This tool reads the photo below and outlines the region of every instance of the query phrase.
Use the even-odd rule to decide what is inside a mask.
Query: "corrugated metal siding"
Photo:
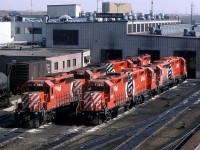
[[[123,57],[131,55],[138,55],[138,49],[145,50],[160,50],[160,57],[173,55],[175,50],[182,51],[198,51],[200,48],[200,38],[184,37],[175,37],[163,36],[141,35],[127,35],[128,27],[126,22],[106,22],[102,23],[96,22],[98,23],[92,22],[94,23],[70,23],[62,24],[56,23],[58,24],[47,24],[47,43],[48,47],[65,48],[82,48],[91,49],[92,63],[100,63],[101,49],[123,49]],[[66,29],[79,30],[79,46],[57,46],[53,45],[52,34],[53,29]],[[200,62],[197,62],[197,70],[200,70]]]

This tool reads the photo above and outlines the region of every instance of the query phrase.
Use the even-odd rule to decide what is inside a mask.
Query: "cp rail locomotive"
[[[73,71],[73,73],[61,73],[51,74],[45,77],[38,78],[32,79],[34,80],[29,80],[22,85],[21,103],[19,103],[15,113],[15,118],[16,124],[20,126],[33,127],[39,127],[43,123],[54,120],[57,112],[68,109],[72,110],[78,106],[78,102],[82,96],[82,87],[86,82],[88,80],[99,76],[105,74],[104,68],[96,66],[96,67],[81,68],[81,69]]]
[[[33,127],[39,127],[43,123],[54,120],[56,116],[57,112],[61,111],[63,109],[70,109],[74,110],[75,107],[78,107],[78,101],[82,99],[82,94],[83,88],[87,88],[88,84],[88,80],[94,79],[100,76],[105,75],[109,72],[120,71],[124,68],[129,67],[137,66],[143,64],[149,64],[151,56],[146,54],[147,55],[143,55],[135,57],[130,57],[124,60],[120,60],[116,61],[112,60],[100,65],[93,65],[86,67],[74,70],[69,73],[63,73],[51,74],[45,77],[38,78],[32,79],[34,80],[29,80],[23,84],[21,88],[22,92],[21,98],[22,102],[18,104],[18,107],[15,112],[15,118],[16,124],[20,126]],[[111,66],[112,70],[109,70]]]
[[[180,57],[165,57],[161,60],[155,61],[152,64],[141,67],[127,68],[123,69],[121,72],[109,73],[105,76],[102,76],[88,81],[88,86],[82,95],[82,101],[80,101],[80,111],[84,114],[86,122],[92,124],[100,124],[104,121],[116,116],[116,115],[129,109],[135,105],[142,103],[157,94],[159,94],[173,86],[184,81],[187,77],[186,62],[184,58]]]
[[[85,117],[87,122],[91,122],[93,124],[99,124],[105,120],[109,119],[139,103],[140,103],[174,85],[185,80],[187,74],[185,60],[180,57],[166,57],[159,61],[156,61],[151,64],[151,56],[146,54],[140,56],[128,57],[123,60],[111,60],[97,66],[91,66],[75,70],[69,73],[62,73],[52,74],[45,77],[38,78],[25,82],[22,87],[22,95],[21,97],[22,101],[16,110],[15,117],[16,123],[21,126],[38,127],[43,123],[53,120],[61,109],[68,109],[79,110]]]

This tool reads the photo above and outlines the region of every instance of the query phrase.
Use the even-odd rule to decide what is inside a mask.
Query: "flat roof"
[[[56,6],[76,6],[76,5],[80,6],[80,4],[62,4],[58,5],[47,5],[47,7]]]
[[[0,49],[0,55],[7,56],[21,56],[34,57],[32,56],[39,57],[49,57],[62,56],[71,54],[75,53],[86,52],[84,51],[89,51],[89,49],[63,49],[47,48],[33,48],[35,49],[29,48],[22,48],[21,50],[19,49],[11,49],[7,48],[5,49]]]

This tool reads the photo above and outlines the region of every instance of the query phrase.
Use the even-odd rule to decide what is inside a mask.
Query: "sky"
[[[51,5],[72,4],[81,4],[81,9],[84,11],[88,11],[92,12],[97,10],[97,0],[5,0],[0,0],[0,9],[3,10],[26,10],[30,11],[31,9],[31,1],[32,1],[32,10],[35,11],[46,11],[47,9],[47,5]],[[195,14],[199,14],[200,12],[200,0],[154,0],[154,13],[167,13],[186,14],[190,14],[191,10],[191,4],[192,2],[194,6],[193,13]],[[123,2],[132,3],[132,8],[133,12],[149,13],[151,6],[151,0],[102,0],[105,2],[109,2],[107,1],[114,2]]]

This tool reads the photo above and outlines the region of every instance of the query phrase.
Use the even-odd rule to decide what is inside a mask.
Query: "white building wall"
[[[13,41],[13,39],[11,33],[11,22],[0,22],[0,44],[3,44]]]
[[[80,11],[81,13],[81,8],[79,4],[72,4],[70,5],[48,5],[47,8],[47,15],[48,15],[52,18],[58,17],[64,15],[68,15],[72,17],[76,17],[75,18],[79,17]]]
[[[15,27],[19,27],[20,29],[20,33],[18,34],[15,33],[14,36],[14,40],[16,41],[20,41],[35,42],[42,42],[42,40],[45,36],[46,38],[46,26],[44,22],[13,22],[14,24],[14,30],[15,32]],[[42,34],[33,34],[25,33],[25,29],[26,27],[35,28],[42,28]]]
[[[82,67],[82,62],[81,64],[82,57],[82,53],[74,53],[72,54],[68,54],[60,56],[46,58],[46,60],[50,60],[51,62],[51,67],[52,73],[63,72],[68,72],[72,70],[77,69],[81,67]],[[58,69],[55,70],[54,66],[54,62],[55,63],[58,62]],[[73,59],[77,60],[76,61],[76,66],[73,66]],[[70,67],[67,66],[67,60],[70,60]],[[63,62],[65,63],[64,68],[63,67]],[[86,55],[85,53],[84,55]]]

